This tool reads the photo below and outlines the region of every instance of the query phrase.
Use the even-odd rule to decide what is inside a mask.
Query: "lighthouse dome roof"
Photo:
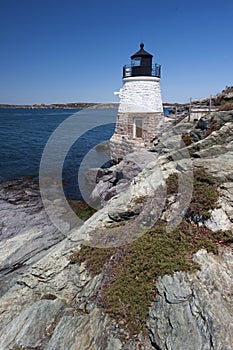
[[[146,51],[144,49],[144,43],[141,43],[140,46],[140,50],[135,53],[135,54],[131,56],[131,59],[133,59],[137,57],[142,57],[142,56],[146,57],[145,56],[149,57],[153,57],[153,55],[152,55]]]

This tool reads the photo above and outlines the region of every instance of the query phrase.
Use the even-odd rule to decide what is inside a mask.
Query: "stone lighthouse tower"
[[[160,86],[160,80],[161,66],[152,62],[153,58],[151,54],[144,50],[144,44],[140,43],[140,50],[131,56],[131,64],[123,67],[123,86],[121,90],[115,94],[119,95],[120,101],[115,131],[110,141],[111,158],[115,161],[119,161],[127,154],[134,151],[152,146],[152,142],[157,136],[159,127],[163,122],[163,110]]]

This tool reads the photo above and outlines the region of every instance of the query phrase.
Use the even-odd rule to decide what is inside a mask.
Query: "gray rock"
[[[105,202],[105,198],[108,192],[112,187],[112,186],[111,182],[108,182],[101,179],[96,186],[92,192],[90,198],[91,202],[95,204],[96,203],[100,203],[100,205]]]
[[[2,297],[0,305],[0,348],[4,350],[12,349],[18,347],[45,349],[77,349],[80,345],[80,349],[121,349],[121,343],[117,336],[114,336],[108,329],[112,328],[110,318],[95,306],[94,302],[98,292],[101,276],[91,277],[87,272],[84,265],[69,265],[69,256],[72,252],[69,250],[69,242],[62,241],[59,247],[50,252],[49,256],[45,257],[32,266],[18,281],[17,285],[13,287]],[[46,300],[51,298],[56,300]]]
[[[98,179],[97,184],[91,194],[90,199],[94,205],[105,206],[108,201],[113,197],[127,189],[131,182],[151,161],[156,159],[155,155],[149,153],[145,151],[139,151],[128,154],[118,165],[116,165],[106,170]]]
[[[231,222],[226,213],[222,208],[218,208],[211,211],[211,218],[207,220],[206,219],[205,225],[206,227],[214,232],[219,231],[223,231],[230,230],[232,227]]]
[[[195,127],[195,129],[207,130],[212,125],[218,126],[222,127],[225,124],[229,122],[231,123],[233,120],[233,111],[228,111],[226,112],[219,112],[211,113],[201,118],[200,119],[197,123]]]
[[[233,342],[233,310],[232,306],[233,266],[233,256],[231,251],[222,253],[221,257],[217,257],[207,253],[204,249],[196,254],[195,259],[201,266],[201,271],[194,275],[181,272],[177,272],[172,276],[165,276],[157,281],[157,286],[159,295],[156,301],[151,308],[147,324],[151,334],[152,342],[160,349],[165,350],[178,350],[182,349],[189,350],[213,350],[222,349],[231,350]]]
[[[42,300],[33,304],[22,312],[5,327],[2,330],[0,334],[0,350],[7,350],[12,349],[17,347],[28,348],[43,348],[47,339],[50,338],[51,334],[56,326],[57,319],[64,305],[63,301],[57,300],[52,301],[50,300]]]
[[[64,235],[54,227],[47,215],[43,207],[40,197],[38,184],[35,180],[29,179],[22,179],[7,182],[0,184],[0,274],[0,295],[4,294],[16,280],[18,275],[27,269],[27,268],[46,254],[48,249],[63,239]]]
[[[96,185],[96,184],[102,176],[103,177],[106,173],[107,172],[103,169],[99,168],[92,168],[88,170],[85,175],[85,178],[89,185]]]
[[[117,350],[122,348],[122,344],[120,340],[111,336],[110,338],[106,332],[105,333],[108,322],[108,316],[96,308],[89,314],[83,315],[65,316],[61,319],[55,330],[51,339],[48,344],[45,348],[45,350],[52,350],[56,349],[65,350],[74,350],[78,349],[83,350],[87,350],[91,349],[96,350],[106,349],[111,350]]]

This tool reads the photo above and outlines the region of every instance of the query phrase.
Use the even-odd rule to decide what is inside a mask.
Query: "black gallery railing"
[[[123,78],[138,76],[149,76],[161,78],[161,65],[157,64],[155,64],[151,66],[141,66],[125,65],[123,68]]]

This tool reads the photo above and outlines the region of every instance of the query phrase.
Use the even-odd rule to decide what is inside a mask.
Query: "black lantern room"
[[[127,65],[123,67],[123,78],[139,76],[149,76],[160,77],[161,66],[157,64],[152,64],[153,55],[144,50],[144,45],[142,42],[140,45],[140,50],[133,55],[131,57],[131,64],[132,65],[128,66]]]

